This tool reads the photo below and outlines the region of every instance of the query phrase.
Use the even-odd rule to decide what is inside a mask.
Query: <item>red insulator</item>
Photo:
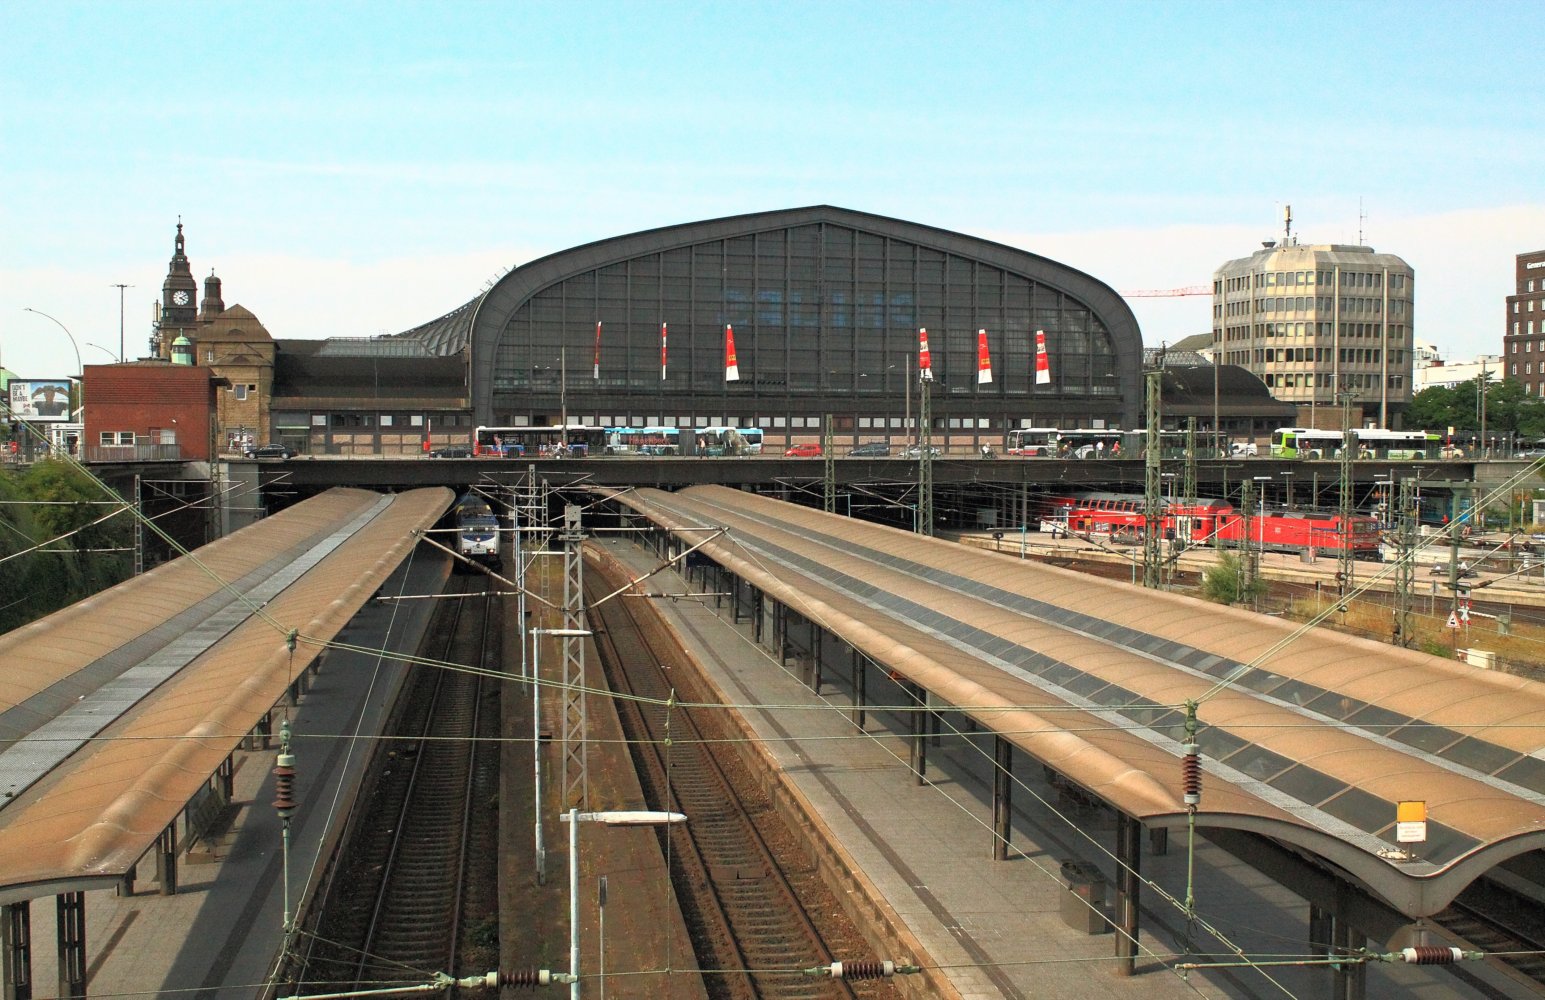
[[[849,981],[876,979],[894,975],[894,962],[890,961],[867,960],[867,961],[833,962],[831,968],[833,978]]]
[[[276,778],[275,787],[275,797],[272,804],[282,818],[287,818],[295,809],[294,791],[295,769],[289,765],[293,762],[293,756],[288,754],[279,754],[279,764],[272,770]]]
[[[544,985],[550,985],[550,971],[533,968],[525,968],[500,972],[500,986],[506,986],[532,988]]]
[[[1199,745],[1192,743],[1183,745],[1182,770],[1183,800],[1189,807],[1199,804],[1202,785],[1202,773],[1198,751]]]
[[[1451,947],[1426,945],[1403,948],[1401,954],[1406,964],[1441,965],[1452,964],[1462,959],[1464,955],[1461,949]]]

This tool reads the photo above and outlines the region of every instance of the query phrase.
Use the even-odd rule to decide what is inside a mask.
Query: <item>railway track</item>
[[[419,668],[405,687],[391,736],[382,749],[325,896],[305,974],[307,983],[381,988],[385,984],[422,983],[439,970],[457,974],[472,960],[476,970],[495,967],[497,957],[497,901],[494,896],[497,837],[494,812],[476,807],[496,795],[498,768],[496,747],[497,701],[477,674]],[[441,660],[489,668],[497,666],[498,646],[488,596],[448,599],[437,611],[424,652]]]
[[[653,806],[685,812],[690,822],[669,834],[672,875],[710,996],[716,1000],[841,1000],[898,996],[892,985],[882,982],[854,982],[803,976],[794,970],[867,955],[868,946],[843,916],[735,750],[735,733],[719,712],[688,711],[619,698],[619,710],[645,792]],[[679,700],[705,701],[688,675],[691,668],[677,650],[653,629],[652,612],[631,613],[633,605],[614,600],[591,611],[601,660],[614,691],[663,703],[675,693]],[[605,584],[592,572],[585,582],[598,593]]]
[[[1511,978],[1545,994],[1545,916],[1538,903],[1490,879],[1481,878],[1467,889],[1445,910],[1432,919],[1460,947],[1487,952],[1489,962]]]

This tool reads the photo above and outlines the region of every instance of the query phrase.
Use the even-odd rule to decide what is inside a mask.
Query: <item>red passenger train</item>
[[[1336,553],[1349,544],[1354,555],[1377,557],[1381,540],[1379,521],[1366,515],[1353,515],[1348,531],[1343,531],[1340,514],[1312,511],[1270,509],[1257,511],[1250,519],[1249,540],[1258,549],[1299,553],[1311,549]],[[1043,531],[1049,524],[1070,533],[1108,535],[1114,540],[1141,540],[1144,522],[1144,499],[1141,495],[1100,492],[1050,498],[1051,513],[1042,519]],[[1202,498],[1189,505],[1169,500],[1162,501],[1161,527],[1167,537],[1195,543],[1210,543],[1215,539],[1227,545],[1242,545],[1245,529],[1242,513],[1226,501]]]

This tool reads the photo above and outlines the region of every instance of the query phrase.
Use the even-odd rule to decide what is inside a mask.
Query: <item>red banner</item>
[[[1036,334],[1035,374],[1034,382],[1038,385],[1050,384],[1051,376],[1044,331],[1038,330]]]
[[[739,380],[738,367],[732,325],[727,324],[725,328],[725,378],[726,382]]]
[[[919,347],[918,364],[920,381],[933,381],[933,374],[931,368],[931,356],[926,328],[919,328]]]
[[[660,335],[660,377],[663,382],[667,379],[667,323],[662,321]]]
[[[601,348],[601,342],[602,322],[598,321],[596,325],[593,365],[593,378],[599,380],[599,364]]]
[[[987,384],[992,382],[991,364],[986,329],[978,329],[978,374],[977,378],[979,384]]]

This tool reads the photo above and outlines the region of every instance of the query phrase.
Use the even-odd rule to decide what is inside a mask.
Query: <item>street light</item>
[[[121,363],[121,358],[113,353],[110,349],[88,342],[85,346],[102,351],[108,355],[116,363]]]
[[[77,361],[76,376],[80,375],[82,369],[78,344],[70,331],[60,320],[49,314],[30,307],[24,307],[24,311],[31,312],[48,319],[57,325],[64,332],[71,342]]]
[[[541,732],[541,708],[540,703],[541,689],[539,667],[539,636],[579,637],[592,635],[589,630],[575,629],[547,629],[534,627],[529,630],[532,640],[532,694],[534,779],[535,851],[536,876],[538,885],[545,884],[545,844],[543,836],[541,791],[542,787],[542,776],[540,736]]]
[[[681,813],[658,811],[619,811],[581,812],[572,808],[560,816],[560,821],[570,823],[569,846],[570,949],[570,1000],[579,1000],[579,934],[578,891],[579,872],[578,859],[578,827],[580,822],[596,822],[611,826],[649,826],[679,824],[687,821],[687,816]],[[573,634],[581,630],[550,630],[554,632]]]

